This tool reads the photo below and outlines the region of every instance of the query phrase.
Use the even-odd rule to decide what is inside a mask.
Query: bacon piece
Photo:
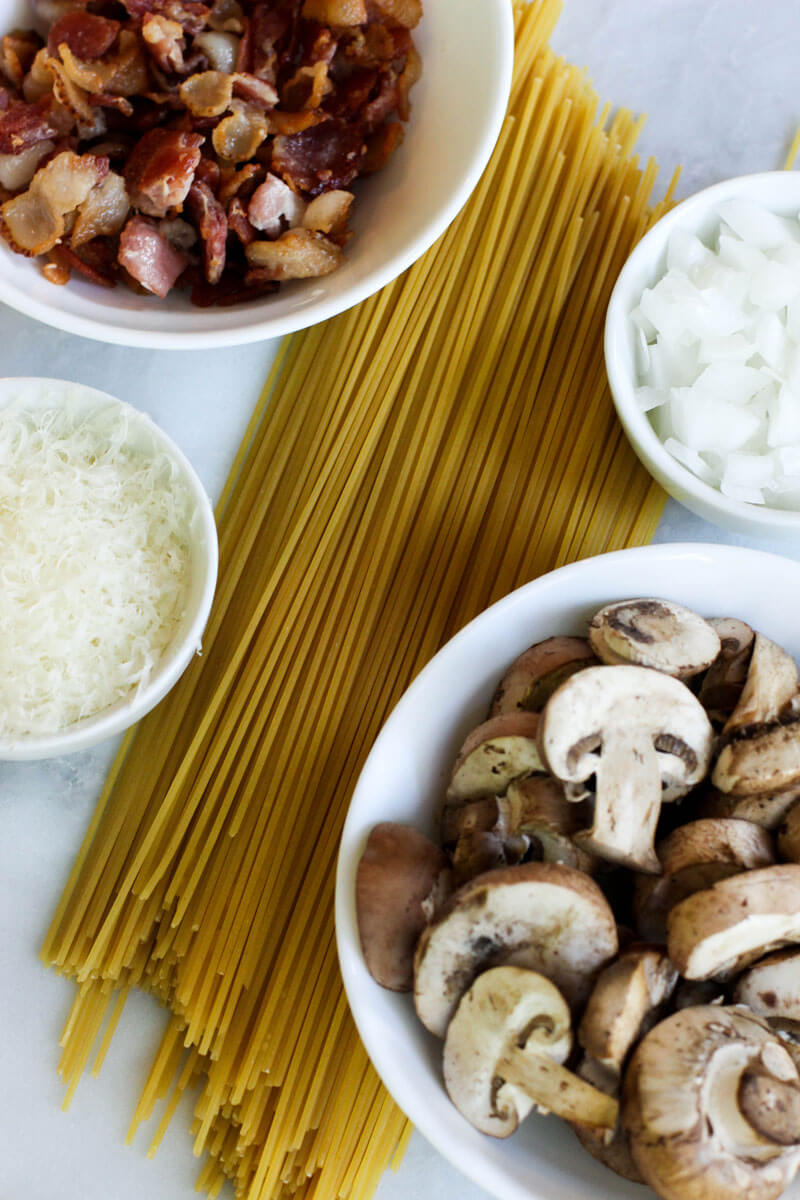
[[[422,16],[422,0],[370,0],[370,8],[376,10],[379,18],[387,19],[389,23],[412,29],[418,24]]]
[[[211,69],[223,71],[229,74],[235,70],[240,40],[235,34],[227,32],[205,31],[196,36],[193,43],[194,49],[202,52],[206,58]]]
[[[188,264],[188,256],[168,241],[151,219],[137,215],[130,218],[121,233],[118,254],[118,262],[138,283],[148,291],[162,298],[166,296]]]
[[[65,43],[75,57],[89,60],[98,58],[110,49],[120,29],[120,22],[83,11],[75,11],[64,14],[53,23],[48,34],[47,46],[49,54],[54,57],[58,54],[59,47]]]
[[[30,182],[41,161],[55,146],[55,141],[48,139],[30,146],[14,155],[0,154],[0,186],[14,192],[26,187]]]
[[[239,272],[227,271],[217,286],[211,286],[200,276],[193,283],[190,299],[193,305],[204,308],[213,306],[226,307],[256,299],[275,292],[280,288],[275,281],[256,278],[250,280],[250,271],[243,280]]]
[[[35,56],[32,64],[23,81],[22,90],[25,100],[32,104],[51,96],[53,85],[52,76],[46,65],[49,58],[46,47],[42,47]]]
[[[181,205],[186,198],[201,156],[199,148],[205,139],[201,135],[166,129],[153,129],[144,134],[134,146],[123,173],[132,205],[149,216],[164,217],[169,209]]]
[[[327,275],[335,270],[342,262],[342,250],[320,233],[300,228],[292,228],[275,241],[254,241],[245,248],[248,264],[263,271],[263,279],[280,281]]]
[[[249,220],[244,202],[240,197],[236,196],[228,203],[227,214],[228,227],[238,238],[242,245],[246,246],[256,239],[256,232]]]
[[[148,13],[143,20],[140,33],[148,50],[160,68],[166,72],[182,73],[185,69],[184,56],[185,44],[183,27],[177,22],[160,14],[152,14]]]
[[[68,12],[83,10],[87,7],[88,0],[30,0],[34,13],[43,27],[49,27],[64,14]]]
[[[124,225],[130,206],[124,181],[121,176],[109,171],[100,184],[93,189],[78,209],[78,214],[70,239],[70,245],[74,250],[99,236],[112,236],[118,234]]]
[[[140,41],[133,31],[124,29],[119,34],[117,53],[111,61],[114,71],[107,83],[105,90],[114,94],[125,96],[136,96],[144,93],[148,85],[147,65]]]
[[[16,30],[3,36],[0,42],[0,70],[16,88],[21,87],[25,76],[42,44],[42,39],[33,31]]]
[[[367,21],[367,12],[364,0],[303,0],[302,15],[305,19],[317,21],[322,24],[341,27],[365,25]]]
[[[364,106],[361,112],[362,119],[367,132],[372,132],[382,124],[390,114],[396,111],[398,106],[398,92],[396,75],[391,68],[382,70],[378,94]]]
[[[189,76],[179,87],[180,99],[194,117],[203,118],[223,115],[229,106],[233,91],[233,80],[231,75],[215,70],[210,70]]]
[[[352,193],[341,190],[332,190],[315,197],[308,205],[302,219],[302,227],[326,234],[340,235],[345,231],[350,210],[354,198]]]
[[[303,200],[281,179],[269,172],[264,182],[256,190],[251,197],[247,211],[248,220],[254,228],[265,233],[268,237],[275,238],[287,229],[299,225],[302,221],[306,206]]]
[[[53,95],[56,101],[75,119],[86,124],[90,129],[94,127],[95,114],[90,98],[91,93],[77,84],[73,80],[60,59],[49,57],[45,63],[53,78]]]
[[[116,281],[112,274],[105,273],[66,245],[58,245],[50,251],[51,262],[61,271],[67,272],[67,280],[72,271],[76,271],[94,284],[108,288],[116,287]],[[51,278],[51,282],[58,281]]]
[[[402,121],[407,121],[410,116],[410,105],[409,94],[412,86],[421,78],[422,70],[421,58],[412,43],[409,49],[405,66],[398,80],[397,87],[397,111]]]
[[[328,78],[328,64],[321,60],[312,65],[299,67],[292,77],[283,85],[282,94],[284,106],[294,110],[312,110],[319,107],[324,97],[334,89]]]
[[[79,208],[91,191],[106,176],[109,161],[90,154],[79,156],[68,150],[57,155],[35,173],[28,189],[4,203],[0,209],[3,233],[13,250],[28,255],[43,253],[51,249],[64,234],[66,227],[65,217]]]
[[[364,150],[363,132],[358,125],[343,122],[335,117],[298,134],[276,137],[273,144],[272,163],[273,169],[298,190],[313,195],[337,188],[346,188],[359,173]]]
[[[8,110],[0,114],[0,154],[15,154],[37,143],[57,136],[62,130],[57,127],[50,114],[44,106],[21,101],[11,105]]]
[[[361,174],[367,175],[375,173],[383,168],[402,141],[404,134],[403,125],[398,121],[386,123],[367,138],[367,149],[361,164]]]
[[[215,0],[207,22],[209,28],[217,32],[240,34],[244,32],[246,21],[241,5],[235,0]]]
[[[233,94],[241,99],[265,108],[272,108],[278,103],[278,93],[272,85],[266,81],[246,72],[238,72],[232,75],[233,85]]]
[[[215,194],[220,185],[222,174],[220,166],[211,159],[202,156],[195,173],[195,181],[200,181],[208,185]]]
[[[203,258],[205,279],[212,284],[218,283],[225,267],[228,224],[225,211],[207,184],[195,181],[187,195],[186,208],[197,228],[203,243]]]
[[[214,149],[219,157],[231,163],[245,162],[251,159],[265,139],[269,131],[269,124],[264,113],[243,104],[218,123],[212,134],[212,142]]]
[[[237,64],[239,70],[246,70],[274,84],[277,80],[278,58],[278,44],[284,40],[290,32],[292,16],[287,11],[277,9],[266,3],[255,4],[250,17],[250,27],[247,34],[251,61],[246,65]]]
[[[297,112],[285,112],[274,110],[269,115],[270,132],[280,136],[287,136],[301,132],[328,119],[328,114],[317,110],[305,110]]]
[[[251,162],[243,165],[240,169],[232,168],[226,168],[221,171],[217,194],[220,201],[223,205],[227,205],[228,201],[240,193],[241,189],[248,185],[246,189],[251,194],[257,184],[264,177],[264,169],[256,163]]]
[[[205,28],[211,11],[209,7],[194,0],[121,0],[131,17],[144,17],[148,14],[159,14],[181,25],[182,29],[186,34],[194,36]]]

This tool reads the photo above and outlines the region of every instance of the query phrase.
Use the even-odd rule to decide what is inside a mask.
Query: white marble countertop
[[[133,997],[99,1079],[84,1079],[68,1115],[61,1114],[62,1089],[56,1074],[57,1040],[72,997],[72,985],[40,966],[37,951],[94,805],[114,747],[106,745],[83,754],[39,764],[0,764],[0,1081],[0,1146],[4,1152],[0,1180],[1,1200],[189,1200],[198,1170],[186,1132],[188,1107],[176,1118],[154,1163],[145,1158],[145,1136],[129,1149],[122,1144],[132,1108],[159,1037],[163,1015],[146,996]],[[750,0],[568,0],[554,41],[559,51],[588,66],[602,96],[651,115],[640,144],[643,155],[656,154],[666,176],[678,160],[684,164],[682,196],[726,176],[780,167],[800,117],[796,67],[800,22],[794,0],[777,0],[754,6]],[[0,306],[0,374],[67,377],[111,391],[149,412],[189,455],[212,495],[219,492],[275,349],[268,343],[227,350],[187,354],[123,349],[60,334]],[[400,1171],[381,1182],[377,1200],[479,1200],[487,1194],[466,1181],[416,1134]],[[800,556],[800,546],[774,546],[725,534],[670,502],[657,540],[735,541]]]

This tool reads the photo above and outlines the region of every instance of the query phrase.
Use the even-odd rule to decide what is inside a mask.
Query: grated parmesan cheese
[[[0,736],[53,733],[129,697],[148,681],[180,623],[186,607],[193,500],[181,472],[133,410],[113,403],[88,406],[77,388],[64,404],[25,406],[24,398],[12,401],[0,415]]]

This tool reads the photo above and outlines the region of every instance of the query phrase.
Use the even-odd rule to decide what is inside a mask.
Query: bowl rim
[[[729,498],[696,476],[666,450],[647,416],[636,404],[633,380],[624,367],[625,326],[629,319],[630,279],[647,265],[655,263],[663,252],[671,232],[685,221],[691,228],[703,215],[708,216],[716,204],[737,194],[747,195],[750,191],[771,186],[796,191],[798,211],[800,207],[800,173],[780,170],[731,177],[701,190],[683,200],[656,222],[641,239],[623,265],[609,300],[604,329],[604,356],[609,385],[618,417],[636,454],[659,484],[688,507],[694,507],[706,519],[735,522],[735,527],[758,533],[786,534],[800,532],[800,512],[750,504]],[[676,487],[691,498],[686,500],[675,492]]]
[[[460,1172],[500,1200],[533,1200],[540,1195],[533,1179],[529,1193],[507,1179],[498,1181],[491,1163],[484,1159],[474,1160],[468,1147],[456,1145],[454,1139],[432,1119],[425,1099],[419,1095],[405,1062],[385,1055],[393,1033],[388,1023],[381,1023],[381,1037],[364,1022],[372,1001],[363,995],[362,986],[366,973],[360,948],[355,913],[355,870],[365,838],[360,832],[364,823],[359,811],[361,796],[369,793],[367,775],[372,760],[380,756],[383,739],[391,736],[391,727],[410,710],[418,709],[430,677],[441,670],[442,660],[456,656],[461,644],[474,637],[475,629],[485,623],[497,624],[504,614],[520,604],[527,606],[529,596],[546,595],[553,586],[585,573],[590,577],[601,559],[612,568],[623,559],[646,567],[659,560],[666,564],[676,560],[705,560],[712,566],[727,564],[738,572],[747,564],[759,579],[759,564],[800,573],[800,562],[776,553],[729,544],[708,542],[665,542],[608,552],[566,564],[525,583],[483,610],[444,644],[415,677],[386,718],[362,766],[349,804],[338,851],[335,891],[336,939],[340,968],[350,1011],[371,1063],[395,1101],[431,1145]],[[411,998],[382,990],[388,1007],[392,998],[403,1000]],[[420,1024],[420,1036],[427,1036]]]
[[[479,139],[458,185],[438,211],[420,228],[413,239],[366,276],[343,291],[298,308],[282,317],[265,317],[247,325],[214,330],[166,331],[158,328],[159,310],[155,307],[151,327],[127,328],[110,321],[90,318],[54,308],[10,284],[0,275],[0,301],[24,315],[63,331],[107,343],[139,348],[178,350],[212,349],[261,342],[306,329],[352,308],[376,293],[403,273],[425,253],[450,225],[471,195],[484,171],[499,136],[510,95],[514,57],[514,21],[511,0],[487,0],[493,11],[492,29],[497,47],[497,85],[489,97]]]
[[[192,464],[177,444],[142,410],[102,390],[76,381],[41,376],[0,377],[0,409],[6,404],[5,389],[16,386],[41,385],[54,387],[64,395],[69,388],[79,389],[82,396],[99,404],[111,404],[128,414],[131,420],[150,434],[178,467],[189,488],[200,524],[198,547],[198,569],[203,575],[192,622],[144,687],[135,695],[55,733],[14,737],[0,737],[0,761],[28,761],[45,759],[83,750],[123,732],[147,714],[167,693],[181,676],[195,654],[200,651],[202,634],[208,620],[216,588],[219,558],[218,538],[214,513],[209,497]]]

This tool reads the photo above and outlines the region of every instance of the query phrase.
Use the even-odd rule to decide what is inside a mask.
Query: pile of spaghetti
[[[247,1199],[368,1197],[409,1130],[370,1067],[347,1012],[334,954],[333,889],[338,836],[360,766],[388,710],[439,645],[478,611],[516,585],[564,561],[648,540],[661,513],[662,497],[633,457],[613,414],[603,372],[602,325],[610,288],[633,245],[670,200],[651,205],[656,165],[641,169],[632,151],[640,125],[626,112],[603,109],[582,72],[554,56],[547,43],[559,11],[557,0],[540,0],[517,8],[517,58],[510,110],[493,158],[467,208],[439,243],[399,280],[358,308],[288,341],[265,391],[220,504],[222,572],[203,656],[125,748],[108,783],[46,940],[43,958],[76,979],[79,991],[63,1037],[62,1072],[72,1092],[96,1042],[101,1062],[130,987],[147,988],[172,1012],[135,1116],[134,1129],[167,1099],[153,1142],[157,1144],[183,1090],[195,1084],[195,1150],[208,1155],[198,1182],[213,1195],[228,1177]]]

